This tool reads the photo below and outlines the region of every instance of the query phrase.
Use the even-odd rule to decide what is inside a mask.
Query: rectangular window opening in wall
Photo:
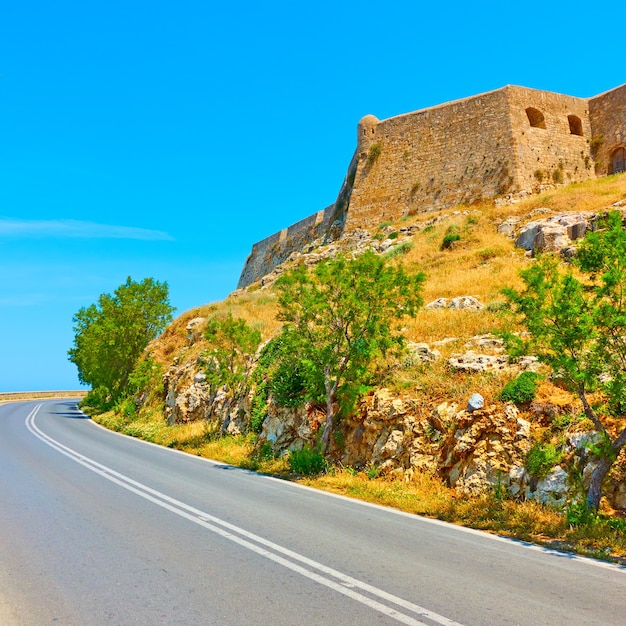
[[[546,126],[544,114],[539,110],[533,107],[529,107],[525,110],[531,127],[537,128],[546,129]]]
[[[568,115],[568,121],[571,134],[579,136],[584,136],[582,122],[580,118],[574,115]]]
[[[626,151],[624,147],[620,147],[615,150],[612,154],[611,159],[611,174],[621,173],[626,171]]]

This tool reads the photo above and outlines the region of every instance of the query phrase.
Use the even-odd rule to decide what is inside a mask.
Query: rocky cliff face
[[[559,463],[539,475],[531,475],[526,467],[528,452],[539,439],[543,430],[562,415],[574,412],[572,405],[537,402],[519,409],[512,404],[472,398],[428,398],[416,392],[404,394],[381,388],[362,397],[354,413],[337,424],[329,453],[334,461],[356,468],[368,467],[379,473],[409,479],[416,471],[434,474],[463,495],[474,495],[490,489],[504,490],[514,498],[532,498],[561,507],[587,484],[596,462],[591,451],[595,433],[566,427],[559,441]],[[179,331],[178,353],[166,363],[163,400],[165,416],[170,424],[202,420],[211,423],[216,432],[239,434],[249,429],[256,392],[254,388],[247,396],[233,399],[226,389],[210,390],[203,369],[204,331],[207,317],[186,317]],[[375,236],[365,230],[357,230],[331,243],[319,240],[304,251],[293,254],[270,272],[256,288],[259,295],[266,292],[283,270],[297,263],[311,265],[344,252],[356,253],[369,249],[383,255],[396,248],[412,246],[423,231],[446,227],[446,219],[473,220],[475,211],[465,210],[396,226],[381,226]],[[511,367],[500,340],[484,331],[481,335],[442,339],[429,343],[408,342],[407,363],[428,367],[436,363],[445,364],[445,371],[466,376],[511,374]],[[598,211],[555,213],[538,208],[525,220],[519,216],[494,223],[503,240],[512,240],[530,256],[545,250],[561,253],[566,258],[576,253],[576,240],[595,227]],[[265,414],[257,446],[269,446],[276,455],[315,444],[326,415],[318,407],[307,404],[297,408],[280,407],[271,396],[265,399]],[[436,297],[425,309],[453,315],[482,315],[487,307],[474,296]],[[623,453],[604,490],[614,508],[626,508],[626,459]],[[516,371],[537,370],[537,360],[529,356],[515,364]],[[623,200],[605,208],[624,210]],[[452,341],[456,351],[443,347]]]
[[[526,419],[512,403],[483,406],[473,398],[465,409],[450,401],[431,406],[418,397],[395,394],[383,387],[361,398],[356,411],[337,426],[329,457],[343,465],[358,468],[369,467],[381,474],[409,480],[414,472],[426,472],[437,476],[462,495],[477,495],[493,488],[518,499],[533,498],[561,508],[575,492],[575,476],[582,475],[583,483],[588,481],[596,461],[588,450],[588,444],[595,436],[593,432],[566,432],[563,442],[563,461],[540,479],[531,475],[525,467],[525,459],[536,438],[543,419],[554,418],[562,407],[537,403],[529,408],[535,419]],[[240,398],[233,404],[224,389],[211,395],[197,364],[175,365],[166,373],[166,414],[170,423],[204,420],[213,423],[215,432],[234,434],[245,432],[250,419],[251,397]],[[280,407],[270,396],[257,447],[269,446],[275,455],[315,445],[325,418],[323,410],[310,404],[294,408]],[[622,463],[617,468],[605,492],[615,508],[626,508],[626,478]]]

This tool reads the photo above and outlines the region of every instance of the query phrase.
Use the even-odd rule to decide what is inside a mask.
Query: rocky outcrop
[[[523,474],[517,480],[514,469],[523,466],[523,459],[531,444],[530,424],[519,417],[517,409],[511,405],[461,410],[454,404],[444,403],[426,412],[416,399],[399,397],[382,388],[362,398],[357,411],[342,423],[341,434],[333,443],[331,454],[344,465],[359,467],[375,464],[381,473],[408,477],[415,471],[425,471],[439,476],[463,494],[477,494],[496,484],[519,493],[523,491]],[[298,409],[283,409],[273,406],[260,434],[260,446],[267,441],[276,454],[287,448],[297,449],[314,443],[318,427],[325,417],[309,407]]]
[[[591,212],[574,212],[560,213],[541,218],[535,219],[520,226],[522,218],[516,217],[510,217],[498,226],[498,232],[509,236],[515,239],[515,246],[527,250],[532,257],[540,252],[556,252],[568,258],[574,255],[576,251],[576,241],[584,237],[586,233],[595,229],[599,219],[609,211],[619,210],[625,213],[623,208],[626,203],[618,201],[601,213]],[[533,210],[533,215],[539,215],[543,213],[551,213],[550,209],[541,208]]]
[[[430,309],[444,309],[446,308],[460,310],[481,310],[486,306],[473,296],[459,296],[451,299],[439,298],[425,305],[425,308]]]
[[[375,466],[380,474],[389,475],[408,480],[416,472],[426,472],[439,477],[461,495],[474,496],[495,488],[517,499],[531,498],[560,509],[579,491],[579,487],[568,471],[570,467],[583,468],[583,480],[587,486],[595,461],[589,456],[588,445],[597,436],[593,433],[572,433],[568,435],[565,453],[569,463],[556,466],[542,479],[533,478],[523,465],[534,440],[532,423],[522,417],[513,404],[481,406],[473,394],[466,409],[460,409],[456,404],[445,402],[428,409],[415,398],[399,396],[382,387],[362,398],[355,414],[343,420],[332,442],[330,456],[343,465],[359,468]],[[258,445],[268,444],[274,453],[315,445],[319,429],[326,417],[323,412],[309,405],[294,409],[285,409],[271,403],[268,417],[264,422]],[[626,508],[626,481],[613,478],[608,481],[606,492],[613,506]]]
[[[235,435],[246,432],[250,408],[250,398],[242,397],[234,399],[227,389],[221,388],[213,391],[206,382],[206,376],[202,368],[202,358],[198,358],[195,363],[173,364],[163,377],[165,400],[165,417],[169,425],[186,423],[196,421],[203,421],[213,424],[215,430],[223,433]]]

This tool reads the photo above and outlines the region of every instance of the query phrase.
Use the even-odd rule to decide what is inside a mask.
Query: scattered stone
[[[565,505],[569,489],[567,472],[560,466],[556,466],[546,477],[538,482],[535,489],[531,492],[530,485],[527,489],[527,496],[537,500],[542,503],[555,508],[561,508]]]
[[[386,251],[397,243],[397,240],[387,239],[383,240],[378,246],[378,251],[380,252],[384,252]]]
[[[447,308],[458,309],[467,309],[478,310],[482,309],[486,306],[477,300],[479,299],[472,296],[459,296],[452,299],[449,303]]]
[[[473,412],[484,407],[484,399],[482,395],[478,393],[474,393],[470,398],[468,404],[467,409],[469,412]]]
[[[471,350],[463,354],[453,354],[448,360],[448,365],[453,369],[468,372],[481,372],[503,370],[508,367],[508,358],[506,355],[496,356],[476,353]]]
[[[537,357],[530,355],[522,356],[517,358],[514,363],[519,370],[524,371],[528,371],[537,373],[541,368],[541,363]]]
[[[490,333],[478,335],[470,339],[464,346],[468,348],[475,347],[484,350],[488,349],[496,352],[500,352],[504,351],[504,341]]]
[[[425,305],[425,308],[430,309],[443,309],[448,307],[448,300],[445,298],[439,298]]]
[[[441,358],[441,354],[437,349],[432,350],[427,343],[407,342],[408,355],[405,361],[405,366],[409,366],[420,363],[429,362],[433,362]]]
[[[193,344],[202,338],[202,333],[206,319],[205,317],[196,317],[190,320],[186,326],[186,339],[189,344]]]
[[[478,310],[482,309],[486,306],[477,300],[474,296],[459,296],[450,300],[443,298],[439,298],[426,305],[425,308],[432,309],[439,309],[448,308],[460,310],[461,309],[467,309]]]
[[[517,226],[521,220],[521,217],[510,217],[506,220],[497,226],[497,233],[512,237],[514,233]]]

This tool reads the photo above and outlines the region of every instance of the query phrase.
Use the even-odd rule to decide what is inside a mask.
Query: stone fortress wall
[[[247,286],[270,272],[277,266],[287,260],[293,252],[302,250],[307,244],[328,232],[330,225],[325,218],[326,213],[330,216],[333,204],[324,211],[320,211],[273,235],[253,245],[252,250],[244,266],[239,282],[239,287]]]
[[[358,228],[375,229],[381,222],[398,220],[404,216],[449,208],[462,203],[470,204],[481,199],[532,190],[542,184],[577,182],[623,170],[626,144],[626,85],[589,99],[575,97],[510,85],[497,90],[380,121],[373,115],[363,117],[357,128],[357,147],[339,196],[333,205],[254,245],[240,278],[239,287],[248,286],[288,258],[293,251],[300,251],[314,240],[326,234],[333,238]]]
[[[593,139],[593,145],[597,169],[600,174],[610,174],[620,169],[624,172],[624,156],[626,149],[626,84],[590,99],[589,103],[590,117],[592,121]]]

